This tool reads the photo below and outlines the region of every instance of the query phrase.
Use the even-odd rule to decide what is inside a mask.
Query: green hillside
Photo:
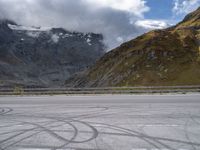
[[[186,16],[184,20],[180,23],[173,27],[167,29],[161,30],[155,30],[140,36],[135,39],[125,43],[113,50],[106,54],[88,71],[80,76],[76,76],[68,81],[71,85],[85,87],[93,87],[116,86],[139,86],[144,85],[144,86],[167,85],[200,85],[200,16],[200,8],[194,12]]]

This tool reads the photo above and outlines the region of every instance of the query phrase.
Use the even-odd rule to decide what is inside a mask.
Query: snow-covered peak
[[[71,31],[68,31],[63,28],[59,28],[41,27],[33,27],[20,25],[9,23],[7,23],[8,27],[12,30],[14,30],[20,33],[25,33],[28,37],[35,38],[44,37],[49,38],[49,42],[58,43],[59,41],[63,41],[64,39],[68,39],[75,38],[74,40],[78,39],[79,38],[83,40],[90,46],[92,46],[94,44],[93,39],[94,38],[92,34],[93,33],[83,33]],[[22,39],[21,41],[23,41]]]
[[[39,27],[31,27],[27,26],[17,25],[8,24],[8,27],[13,30],[26,31],[47,31],[51,29],[52,28],[46,27],[41,27],[43,28]]]

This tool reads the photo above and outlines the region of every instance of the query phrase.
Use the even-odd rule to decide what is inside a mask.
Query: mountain
[[[52,28],[32,27],[28,27],[16,24],[15,22],[7,20],[0,20],[0,86],[15,86],[15,85],[47,87],[60,86],[64,83],[64,81],[71,77],[73,74],[83,70],[92,65],[105,53],[105,47],[103,43],[103,37],[101,34],[87,33],[87,34],[76,32],[71,32],[61,28]]]
[[[70,79],[66,81],[66,86],[85,87],[101,87],[124,86],[153,86],[178,85],[200,85],[200,7],[197,10],[193,12],[186,16],[184,20],[175,26],[162,30],[157,30],[151,31],[138,37],[137,38],[125,43],[113,50],[104,55],[97,63],[86,72],[81,75],[77,75]]]

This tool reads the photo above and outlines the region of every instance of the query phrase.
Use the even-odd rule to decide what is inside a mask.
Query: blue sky
[[[145,9],[147,10],[141,13],[143,14],[143,19],[139,19],[136,21],[136,25],[150,30],[153,29],[160,29],[165,28],[169,26],[174,25],[182,20],[185,16],[186,15],[191,12],[198,8],[200,5],[200,0],[141,0],[139,1],[143,1],[145,5],[143,7],[145,6],[149,9]]]
[[[172,15],[173,15],[172,10],[172,9],[174,5],[173,0],[147,0],[147,6],[151,7],[150,8],[150,11],[146,13],[145,12],[145,16],[146,18],[157,19],[171,19]]]
[[[144,13],[145,18],[157,20],[165,20],[170,23],[176,23],[182,20],[185,16],[188,13],[195,10],[196,8],[200,6],[200,0],[146,0],[146,4],[150,9],[148,12]]]

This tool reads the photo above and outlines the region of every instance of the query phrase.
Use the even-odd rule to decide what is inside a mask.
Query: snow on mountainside
[[[52,28],[48,27],[31,27],[27,26],[17,25],[8,24],[8,26],[11,30],[20,31],[18,32],[23,31],[25,31],[27,35],[31,37],[38,38],[40,34],[40,33],[44,32],[48,32],[50,33]],[[74,33],[69,33],[63,34],[62,32],[60,33],[53,34],[52,33],[51,38],[54,43],[57,43],[61,37],[62,39],[75,36]],[[84,38],[88,44],[88,45],[92,45],[91,42],[91,33],[87,34],[83,34],[79,33],[78,36],[82,36],[82,38]]]
[[[19,25],[11,21],[5,20],[1,20],[0,23],[0,84],[3,86],[7,85],[10,86],[19,85],[31,86],[29,85],[38,86],[61,86],[67,78],[68,79],[72,75],[89,67],[98,59],[104,54],[105,47],[103,43],[103,36],[100,34],[89,33],[71,32],[61,28],[30,27]]]
[[[45,28],[43,27],[31,27],[19,25],[8,24],[8,27],[13,30],[29,31],[47,31],[52,29],[48,27]]]

